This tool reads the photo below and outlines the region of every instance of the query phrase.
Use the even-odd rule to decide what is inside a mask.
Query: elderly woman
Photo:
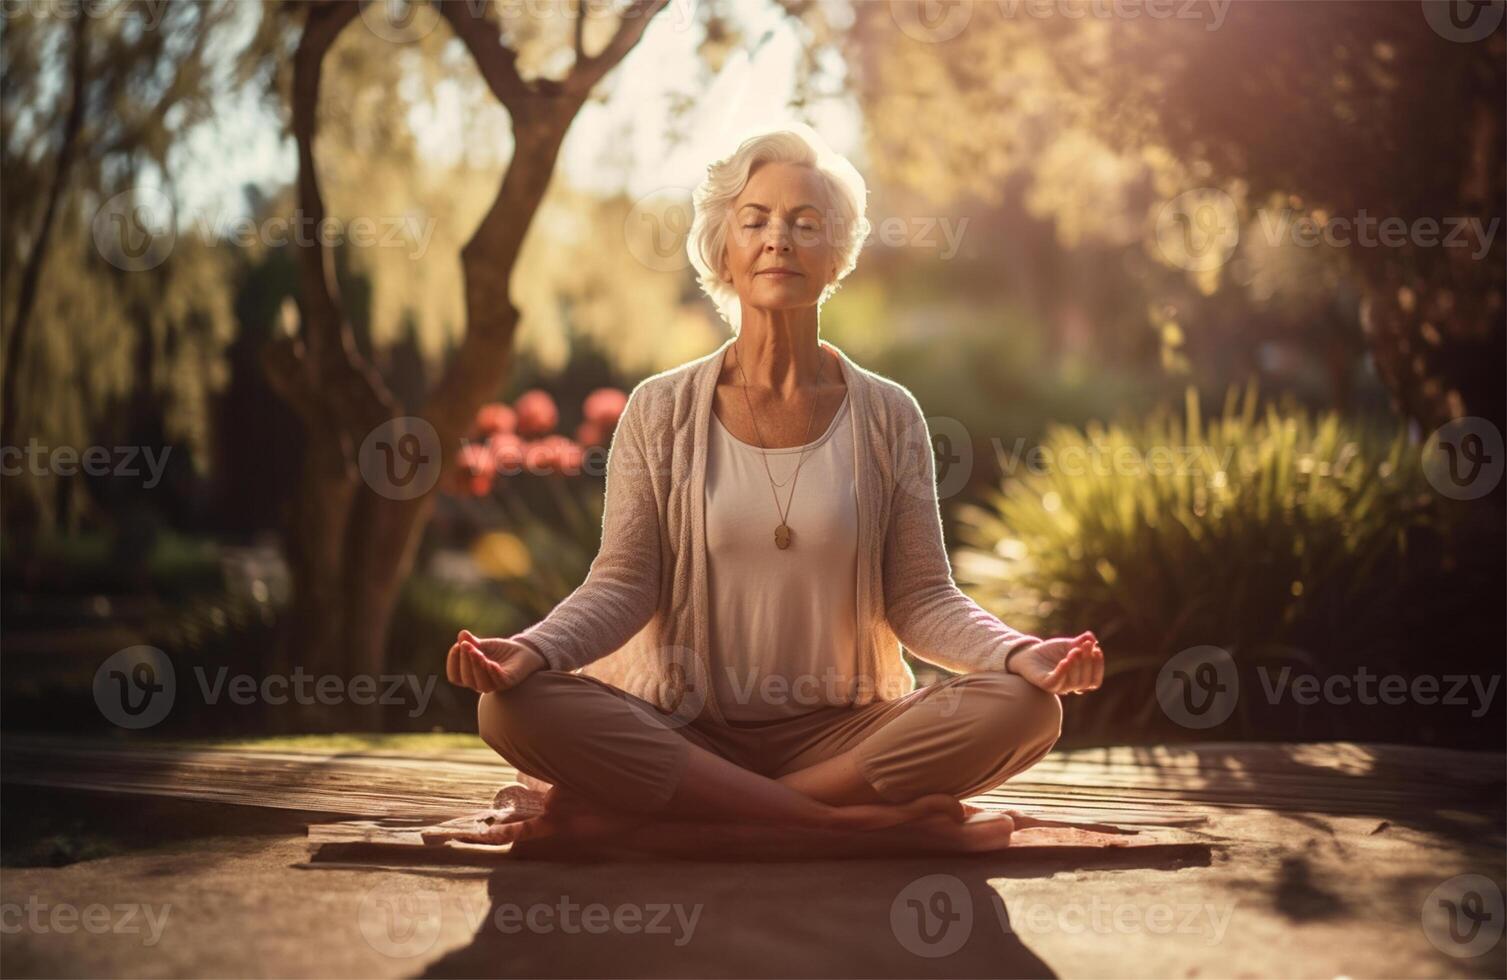
[[[945,850],[988,850],[1009,842],[1011,817],[974,811],[960,800],[996,786],[1041,760],[1061,734],[1061,695],[1093,690],[1103,679],[1103,654],[1093,634],[1044,639],[1018,632],[983,610],[954,584],[944,544],[930,439],[921,407],[905,387],[858,364],[819,334],[819,310],[854,266],[869,229],[863,178],[805,126],[751,137],[710,168],[696,195],[689,249],[703,286],[734,331],[713,353],[643,380],[631,392],[608,453],[603,538],[586,580],[537,624],[509,638],[479,638],[463,630],[448,656],[449,679],[481,693],[478,715],[481,738],[522,772],[550,785],[545,814],[505,831],[513,840],[577,824],[600,830],[638,818],[725,820],[899,833]],[[919,690],[899,645],[957,675]]]

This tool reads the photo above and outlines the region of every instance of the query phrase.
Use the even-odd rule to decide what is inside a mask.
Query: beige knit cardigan
[[[602,542],[584,582],[537,623],[512,637],[538,649],[551,670],[580,671],[637,695],[685,724],[705,710],[716,722],[723,722],[709,679],[709,609],[704,504],[708,437],[715,387],[731,337],[711,353],[644,379],[631,391],[608,450]],[[839,358],[849,395],[847,402],[853,428],[858,496],[857,618],[860,649],[855,704],[894,699],[915,689],[915,676],[903,658],[900,643],[918,658],[958,673],[1003,669],[1007,655],[1042,641],[1010,628],[969,598],[955,585],[945,547],[929,429],[917,400],[903,385],[858,365],[831,342],[821,342]],[[750,516],[769,524],[772,549],[776,514]],[[799,529],[788,557],[799,561]]]

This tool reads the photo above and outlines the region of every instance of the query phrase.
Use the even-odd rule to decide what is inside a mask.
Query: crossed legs
[[[582,821],[614,814],[647,818],[738,820],[812,827],[875,830],[910,823],[909,831],[930,827],[933,835],[970,837],[976,845],[987,834],[1010,833],[1007,826],[986,827],[965,813],[959,800],[1004,781],[1044,757],[1060,733],[1061,701],[1016,676],[989,672],[957,677],[890,702],[816,715],[783,734],[789,748],[768,776],[736,763],[721,730],[675,725],[643,700],[587,676],[540,670],[512,689],[482,696],[477,712],[481,738],[522,771],[553,784],[550,803],[556,812]]]

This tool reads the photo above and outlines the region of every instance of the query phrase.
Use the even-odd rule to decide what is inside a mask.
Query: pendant
[[[775,542],[778,548],[783,549],[787,549],[791,543],[792,531],[785,523],[781,523],[775,530]]]

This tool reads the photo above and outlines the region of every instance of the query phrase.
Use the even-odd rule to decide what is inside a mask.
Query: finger
[[[505,638],[484,638],[471,641],[484,653],[499,663],[506,658],[506,654],[517,648]]]
[[[482,693],[490,693],[496,690],[497,683],[490,667],[490,661],[473,646],[467,644],[465,648],[469,659],[471,660],[476,681],[475,689]]]
[[[466,688],[476,690],[475,672],[471,658],[467,653],[463,645],[457,645],[457,671],[459,675],[461,685]]]
[[[1060,684],[1066,681],[1069,676],[1076,658],[1074,651],[1069,651],[1052,669],[1047,676],[1047,680],[1055,684]]]
[[[1046,679],[1052,692],[1060,694],[1069,689],[1068,684],[1076,657],[1071,652],[1059,662]]]
[[[477,648],[473,647],[476,651],[485,672],[496,683],[501,683],[509,676],[511,672],[507,663],[500,663],[485,652]]]
[[[1087,678],[1087,668],[1086,655],[1080,651],[1075,651],[1072,664],[1064,681],[1066,688],[1069,692],[1076,692],[1082,688]]]
[[[1102,685],[1105,671],[1105,664],[1102,650],[1096,642],[1091,657],[1092,672],[1090,680],[1090,688],[1097,689]]]
[[[1080,656],[1079,673],[1076,686],[1080,692],[1090,689],[1093,683],[1094,665],[1094,658],[1090,647]]]
[[[473,639],[465,640],[465,645],[474,650],[490,663],[497,664],[506,659],[507,647],[504,645],[500,645],[500,641],[484,640]]]
[[[446,670],[447,678],[451,684],[459,684],[458,659],[458,644],[452,644],[447,653],[446,658]]]
[[[500,664],[474,644],[468,642],[465,647],[475,659],[479,674],[491,681],[495,688],[508,686],[504,682],[509,672],[504,664]]]

